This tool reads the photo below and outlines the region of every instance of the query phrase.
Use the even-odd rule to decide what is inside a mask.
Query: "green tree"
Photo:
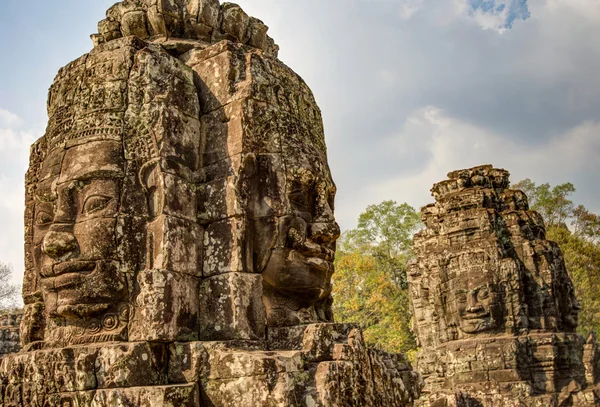
[[[575,189],[572,183],[561,184],[552,187],[548,184],[537,185],[528,178],[512,186],[512,188],[521,190],[527,194],[531,209],[540,213],[544,219],[548,239],[557,242],[562,250],[566,265],[574,284],[577,296],[582,306],[580,314],[578,331],[585,336],[592,330],[600,335],[600,297],[596,294],[600,284],[600,217],[586,209],[583,205],[576,206],[570,198]]]
[[[406,280],[406,262],[412,255],[412,236],[421,225],[418,213],[406,203],[400,205],[393,201],[385,201],[378,205],[371,205],[360,215],[357,228],[346,232],[341,238],[336,259],[336,271],[333,276],[334,313],[338,322],[357,323],[363,328],[366,341],[371,345],[393,352],[408,352],[416,348],[416,341],[410,329],[410,313]]]
[[[575,189],[572,183],[565,183],[552,187],[547,183],[538,186],[528,178],[513,185],[512,189],[521,189],[528,197],[530,207],[541,214],[547,226],[554,226],[564,224],[573,217],[575,208],[573,203],[569,198]]]
[[[357,228],[347,232],[341,244],[350,251],[359,250],[376,258],[378,262],[378,266],[383,268],[402,288],[407,289],[406,274],[406,263],[412,254],[412,236],[422,226],[419,213],[407,203],[399,204],[395,201],[389,200],[376,205],[370,205],[359,216]]]
[[[578,332],[586,336],[592,330],[600,335],[600,296],[597,294],[600,287],[600,247],[597,243],[576,235],[566,227],[548,227],[547,238],[558,243],[563,253],[567,269],[573,281],[577,296],[583,308],[579,314],[579,321]]]
[[[15,306],[18,289],[17,285],[10,284],[12,273],[12,264],[0,262],[0,310],[9,309]]]

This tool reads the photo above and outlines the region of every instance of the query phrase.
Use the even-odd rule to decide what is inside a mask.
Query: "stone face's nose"
[[[63,232],[49,231],[44,238],[42,246],[42,251],[54,260],[65,260],[74,256],[79,250],[79,245],[74,235],[69,232]]]
[[[480,305],[473,305],[471,306],[470,306],[465,310],[469,313],[477,313],[482,311],[483,309],[484,308]]]
[[[330,243],[334,242],[339,238],[340,234],[340,229],[339,225],[335,222],[321,222],[310,224],[310,236],[312,240],[321,244],[326,243]]]
[[[483,309],[482,305],[481,305],[477,299],[477,293],[470,293],[468,296],[468,301],[467,305],[466,312],[472,313],[476,313],[482,311]]]

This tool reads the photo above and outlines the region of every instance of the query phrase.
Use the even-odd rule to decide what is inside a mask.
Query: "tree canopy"
[[[412,255],[412,236],[421,226],[419,214],[408,204],[398,204],[394,201],[385,201],[377,205],[371,205],[359,216],[357,228],[346,232],[341,238],[336,259],[336,271],[333,276],[334,290],[334,312],[338,322],[355,323],[360,324],[364,330],[365,339],[370,345],[394,352],[408,352],[416,348],[416,342],[410,330],[410,314],[406,278],[406,264]]]
[[[537,185],[530,179],[525,179],[513,185],[512,188],[521,190],[527,194],[531,209],[540,213],[544,220],[547,232],[547,238],[558,243],[563,253],[565,263],[573,281],[577,296],[583,308],[580,313],[578,331],[585,336],[592,330],[600,335],[600,297],[596,294],[600,284],[600,216],[591,212],[582,205],[575,205],[570,197],[576,190],[572,183],[565,183],[551,187],[549,183]]]
[[[15,306],[17,296],[18,292],[18,286],[9,283],[12,275],[12,264],[0,262],[0,310],[7,309]]]
[[[334,313],[337,321],[347,323],[358,323],[364,330],[365,338],[369,344],[392,352],[406,352],[410,355],[416,351],[416,341],[409,327],[411,315],[409,305],[406,276],[406,263],[412,256],[412,237],[422,226],[418,212],[407,203],[399,204],[394,201],[385,201],[377,205],[369,205],[359,217],[357,228],[345,232],[340,239],[335,263],[336,271],[333,276]],[[600,284],[600,216],[591,212],[582,205],[577,205],[570,199],[576,188],[570,182],[554,186],[547,183],[538,185],[528,178],[513,185],[512,189],[519,189],[527,194],[531,209],[542,214],[547,230],[547,238],[557,242],[562,250],[567,268],[571,276],[582,307],[580,314],[578,331],[585,336],[593,330],[600,335],[600,296],[596,295]]]

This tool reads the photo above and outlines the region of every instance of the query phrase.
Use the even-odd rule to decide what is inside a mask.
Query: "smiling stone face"
[[[498,327],[501,321],[501,306],[497,291],[497,287],[493,279],[493,275],[476,271],[468,272],[465,277],[457,281],[458,286],[455,292],[455,296],[458,324],[461,331],[468,334],[472,334],[492,330]]]
[[[407,272],[410,299],[414,314],[413,325],[421,350],[417,357],[417,369],[422,373],[431,392],[417,404],[425,406],[461,404],[454,396],[459,393],[470,397],[463,402],[484,406],[508,405],[516,401],[530,405],[554,405],[573,383],[578,383],[574,388],[580,389],[596,383],[596,339],[591,335],[586,342],[576,331],[581,304],[577,301],[573,283],[567,271],[562,253],[557,243],[548,241],[541,215],[529,209],[524,192],[510,189],[508,171],[485,165],[448,173],[448,179],[434,185],[432,189],[436,202],[422,209],[422,218],[426,228],[414,236],[415,259],[409,264]],[[575,405],[584,398],[575,391],[570,396]],[[516,388],[533,390],[522,392]]]
[[[259,190],[256,201],[271,200],[273,206],[279,207],[279,216],[273,211],[268,211],[267,217],[260,217],[255,222],[255,228],[260,234],[269,233],[272,239],[256,239],[254,247],[257,266],[262,273],[265,293],[268,305],[266,314],[271,325],[288,325],[315,318],[311,313],[316,312],[317,319],[325,321],[332,318],[326,304],[331,291],[331,279],[334,269],[335,242],[339,236],[340,231],[333,214],[335,187],[324,157],[316,156],[302,160],[292,156],[283,158],[285,165],[281,167],[281,161],[267,160],[262,163],[261,173],[270,174],[277,172],[285,175],[286,185],[270,194]]]
[[[124,172],[124,162],[121,143],[110,141],[89,142],[72,148],[65,153],[57,185],[51,191],[56,199],[50,204],[40,201],[36,206],[34,229],[36,269],[39,274],[47,312],[53,316],[88,318],[119,306],[123,306],[127,296],[127,285],[124,274],[120,270],[117,254],[117,223]]]
[[[32,268],[43,305],[45,322],[38,329],[45,326],[44,342],[49,346],[58,346],[65,343],[84,343],[109,340],[122,340],[126,331],[129,309],[129,281],[124,269],[119,242],[124,242],[123,215],[121,208],[125,170],[125,163],[122,142],[114,140],[84,141],[68,149],[58,148],[50,152],[40,164],[42,179],[35,187],[32,203],[31,250]],[[50,169],[49,176],[43,175]]]
[[[184,64],[159,49],[150,49],[138,39],[128,38],[100,47],[63,68],[51,88],[48,102],[49,124],[45,135],[33,145],[27,178],[26,201],[26,273],[24,283],[25,310],[22,339],[25,345],[51,347],[130,339],[145,340],[151,320],[174,337],[197,329],[197,286],[199,242],[202,231],[195,222],[194,197],[189,179],[199,164],[200,145],[199,106],[191,72]],[[163,300],[161,306],[179,308],[171,312],[148,305],[150,301],[174,290],[171,284],[148,287],[147,281],[161,280],[158,274],[167,275],[190,290],[178,297],[188,308]],[[187,320],[177,312],[186,313]]]
[[[206,141],[203,159],[205,178],[203,184],[198,185],[199,218],[206,229],[203,273],[207,278],[203,283],[203,290],[213,295],[218,290],[231,297],[260,299],[258,306],[262,311],[243,318],[254,321],[266,319],[268,327],[285,327],[304,323],[332,321],[330,292],[335,244],[340,232],[333,215],[336,188],[329,169],[321,113],[309,88],[299,76],[279,61],[260,52],[252,51],[235,44],[223,43],[210,53],[193,50],[189,53],[189,62],[207,88],[200,93],[204,106],[210,111],[201,117]],[[226,331],[220,323],[217,331],[212,315],[203,322],[207,339],[231,339],[237,337],[260,337],[265,330],[261,328],[240,334],[239,306],[232,299],[231,306],[211,312],[230,322]],[[240,76],[239,66],[245,66],[245,74]],[[253,287],[254,293],[249,296],[247,287]],[[246,287],[242,293],[239,287]]]

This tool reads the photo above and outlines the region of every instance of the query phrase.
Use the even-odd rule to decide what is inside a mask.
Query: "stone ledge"
[[[219,407],[289,406],[310,405],[310,399],[318,405],[342,406],[351,405],[382,405],[404,406],[417,398],[422,385],[420,379],[403,356],[389,354],[366,347],[360,330],[350,325],[338,324],[312,324],[300,327],[278,328],[278,341],[271,342],[281,347],[287,343],[292,349],[267,350],[265,341],[238,341],[186,342],[167,344],[144,342],[127,342],[34,351],[10,355],[0,363],[0,401],[0,406],[29,406],[29,400],[50,400],[57,405],[68,401],[77,406],[126,405],[161,407],[166,406],[200,406],[200,397],[208,405]]]

